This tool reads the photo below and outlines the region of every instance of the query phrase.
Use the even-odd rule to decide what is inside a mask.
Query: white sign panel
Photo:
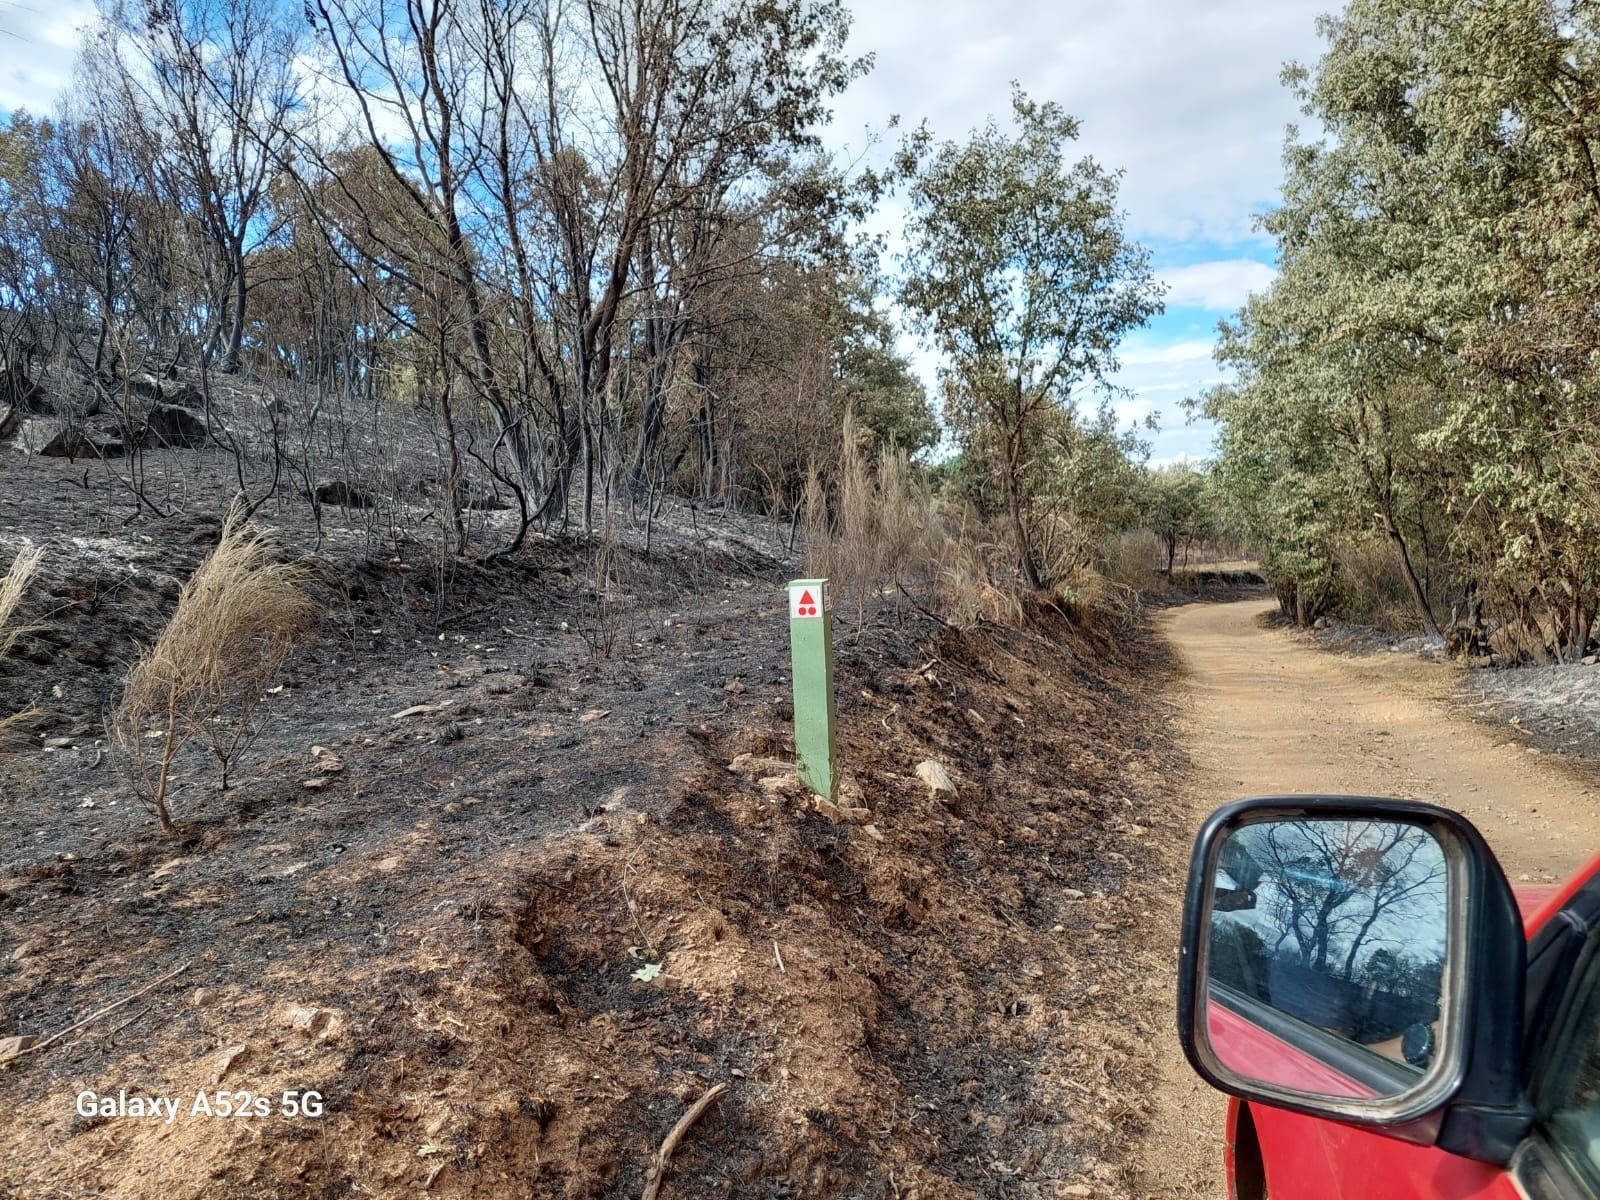
[[[792,584],[789,589],[790,609],[791,619],[809,619],[822,617],[823,593],[820,583]]]

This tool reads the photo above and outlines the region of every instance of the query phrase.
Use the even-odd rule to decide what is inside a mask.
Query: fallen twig
[[[91,1023],[147,993],[186,970],[192,964],[186,961],[173,970],[134,992],[117,1000],[94,1013],[41,1041],[19,1052],[7,1061],[14,1061],[26,1055],[43,1050],[67,1035]]]
[[[122,1030],[152,1011],[155,1006],[152,1004],[147,1006],[128,1019],[112,1029],[106,1035],[108,1038],[113,1037]]]
[[[904,585],[897,582],[896,586],[901,593],[919,613],[936,622],[943,627],[949,629],[955,628],[950,622],[925,607],[914,598]]]
[[[641,1200],[656,1200],[673,1153],[686,1133],[727,1088],[727,1083],[718,1083],[709,1088],[679,1120],[665,1138],[657,1152],[655,1163],[647,1180]]]

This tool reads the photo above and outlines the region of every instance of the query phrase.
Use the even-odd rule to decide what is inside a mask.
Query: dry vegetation
[[[43,551],[38,547],[25,545],[15,556],[5,575],[0,578],[0,662],[10,655],[29,628],[18,621],[18,609],[43,556]],[[15,751],[19,730],[35,713],[31,708],[14,713],[0,713],[0,761]]]
[[[1017,627],[1042,606],[1056,605],[1091,624],[1125,622],[1136,615],[1141,595],[1160,581],[1155,535],[1142,528],[1121,531],[1091,530],[1069,513],[1044,514],[1037,522],[1035,549],[1050,585],[1042,590],[1031,587],[1018,569],[1013,542],[998,522],[956,492],[935,496],[925,471],[893,447],[875,456],[849,413],[842,426],[841,452],[832,469],[834,487],[830,492],[815,469],[808,479],[804,500],[805,568],[809,575],[829,578],[843,597],[840,616],[859,631],[873,607],[887,597],[961,629],[985,622]]]
[[[219,765],[221,789],[227,789],[232,768],[258,732],[254,716],[264,693],[317,610],[306,593],[304,569],[276,560],[270,542],[247,525],[237,504],[225,518],[217,545],[184,586],[171,620],[156,641],[130,669],[123,694],[109,722],[112,738],[123,759],[131,786],[169,834],[176,831],[168,806],[168,787],[174,759],[193,737],[205,739]]]
[[[0,658],[10,655],[18,640],[29,630],[17,622],[16,617],[24,594],[43,556],[42,548],[25,545],[15,556],[4,577],[0,577]]]

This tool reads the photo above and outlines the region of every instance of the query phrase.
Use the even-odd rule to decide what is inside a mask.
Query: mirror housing
[[[1329,796],[1265,796],[1238,801],[1218,809],[1201,827],[1192,857],[1180,949],[1178,1019],[1184,1054],[1200,1076],[1224,1093],[1317,1117],[1333,1119],[1485,1161],[1506,1163],[1532,1120],[1523,1087],[1522,1035],[1527,948],[1522,923],[1505,876],[1477,830],[1463,816],[1435,806],[1401,800]],[[1347,1039],[1322,1012],[1356,992],[1350,980],[1301,972],[1295,983],[1298,998],[1287,1014],[1217,985],[1210,972],[1214,918],[1223,913],[1223,924],[1265,921],[1275,893],[1239,832],[1258,825],[1291,830],[1334,828],[1339,821],[1361,830],[1377,827],[1423,830],[1442,854],[1450,886],[1433,900],[1450,932],[1435,1018],[1410,1017],[1389,1048],[1393,1066]],[[1228,1009],[1228,1025],[1249,1034],[1255,1063],[1295,1059],[1306,1069],[1248,1073],[1229,1067],[1212,1044],[1212,1010]],[[1420,1061],[1426,1070],[1405,1072],[1406,1061]]]

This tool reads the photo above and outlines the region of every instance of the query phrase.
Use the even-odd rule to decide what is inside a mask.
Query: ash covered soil
[[[1454,682],[1453,699],[1475,718],[1493,728],[1509,727],[1535,751],[1556,755],[1591,768],[1600,761],[1600,659],[1591,654],[1573,662],[1505,663],[1497,656],[1474,660],[1470,666],[1448,656],[1440,639],[1394,633],[1340,621],[1332,621],[1308,634],[1321,647],[1354,657],[1399,655],[1448,668]],[[1265,619],[1272,626],[1289,627],[1288,623],[1275,614]]]
[[[0,709],[38,703],[45,713],[0,806],[0,1035],[51,1035],[178,970],[146,993],[0,1070],[0,1196],[137,1197],[639,1196],[666,1132],[712,1084],[728,1088],[675,1151],[664,1197],[1111,1197],[1141,1194],[1127,1156],[1148,1115],[1154,1028],[1167,1019],[1165,932],[1151,926],[1182,877],[1169,781],[1181,763],[1168,731],[1166,652],[1141,624],[1097,632],[1049,610],[1031,628],[955,630],[882,600],[838,615],[838,696],[846,787],[839,807],[817,806],[793,787],[784,579],[797,572],[770,526],[673,509],[646,552],[636,529],[617,552],[613,595],[595,603],[592,545],[579,538],[535,537],[511,559],[439,569],[421,546],[374,541],[358,512],[334,519],[320,540],[295,504],[269,505],[258,518],[312,573],[327,616],[267,698],[265,731],[227,793],[198,754],[181,760],[174,806],[184,837],[166,838],[132,797],[104,747],[103,714],[138,643],[152,639],[215,532],[231,458],[187,452],[185,516],[128,518],[99,465],[10,456],[0,463],[0,561],[27,537],[49,554],[24,615],[41,626],[0,669]],[[195,1093],[320,1091],[321,1118],[190,1116]],[[180,1098],[174,1122],[77,1115],[81,1091]],[[945,765],[958,790],[936,795],[915,773],[926,758]]]

